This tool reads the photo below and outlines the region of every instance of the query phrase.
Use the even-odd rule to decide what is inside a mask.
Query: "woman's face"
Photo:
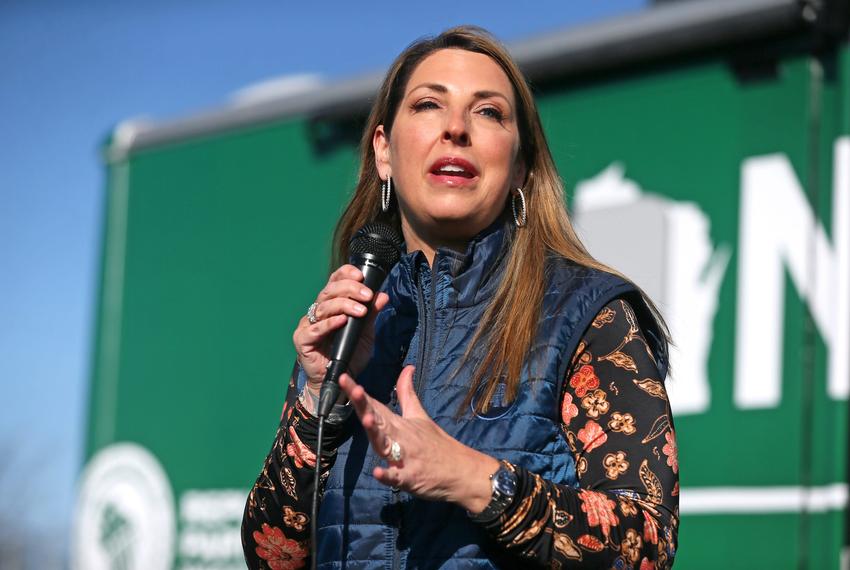
[[[389,140],[381,125],[376,131],[373,140],[379,173],[384,180],[390,174],[402,218],[402,226],[409,249],[420,249],[423,243],[435,248],[441,245],[460,245],[491,224],[503,212],[510,189],[522,185],[525,171],[519,157],[519,137],[513,88],[507,76],[497,63],[486,55],[458,49],[444,49],[427,56],[413,71],[398,109]]]

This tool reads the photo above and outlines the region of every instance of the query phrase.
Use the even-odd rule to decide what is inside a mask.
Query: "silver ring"
[[[397,441],[393,441],[390,447],[389,458],[394,462],[399,462],[402,458],[402,450],[400,445]]]
[[[317,302],[313,302],[309,307],[307,311],[307,317],[310,324],[315,324],[318,320],[316,315],[316,311],[318,304]]]

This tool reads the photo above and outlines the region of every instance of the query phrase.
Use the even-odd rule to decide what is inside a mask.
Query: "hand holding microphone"
[[[309,379],[306,388],[313,399],[319,398],[321,386],[325,385],[322,403],[316,411],[326,415],[339,396],[338,379],[346,371],[355,375],[365,367],[372,352],[375,316],[385,307],[389,299],[385,293],[374,294],[381,286],[388,273],[399,259],[402,240],[391,227],[374,222],[365,226],[356,232],[349,244],[350,264],[343,265],[330,276],[328,283],[320,293],[310,311],[312,318],[304,316],[292,336],[300,364]]]

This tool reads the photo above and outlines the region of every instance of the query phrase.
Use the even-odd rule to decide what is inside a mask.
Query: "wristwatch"
[[[479,523],[487,523],[494,520],[505,511],[512,502],[517,490],[517,476],[512,467],[505,462],[501,462],[497,471],[490,475],[491,486],[492,490],[491,500],[484,510],[477,514],[467,513],[472,520]]]

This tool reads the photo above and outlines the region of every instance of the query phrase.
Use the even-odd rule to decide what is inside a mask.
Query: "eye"
[[[501,110],[495,107],[489,106],[481,109],[477,112],[480,114],[493,119],[500,122],[505,118]]]
[[[437,109],[438,105],[435,101],[431,100],[422,100],[414,103],[412,107],[414,111],[422,111],[432,109]]]

